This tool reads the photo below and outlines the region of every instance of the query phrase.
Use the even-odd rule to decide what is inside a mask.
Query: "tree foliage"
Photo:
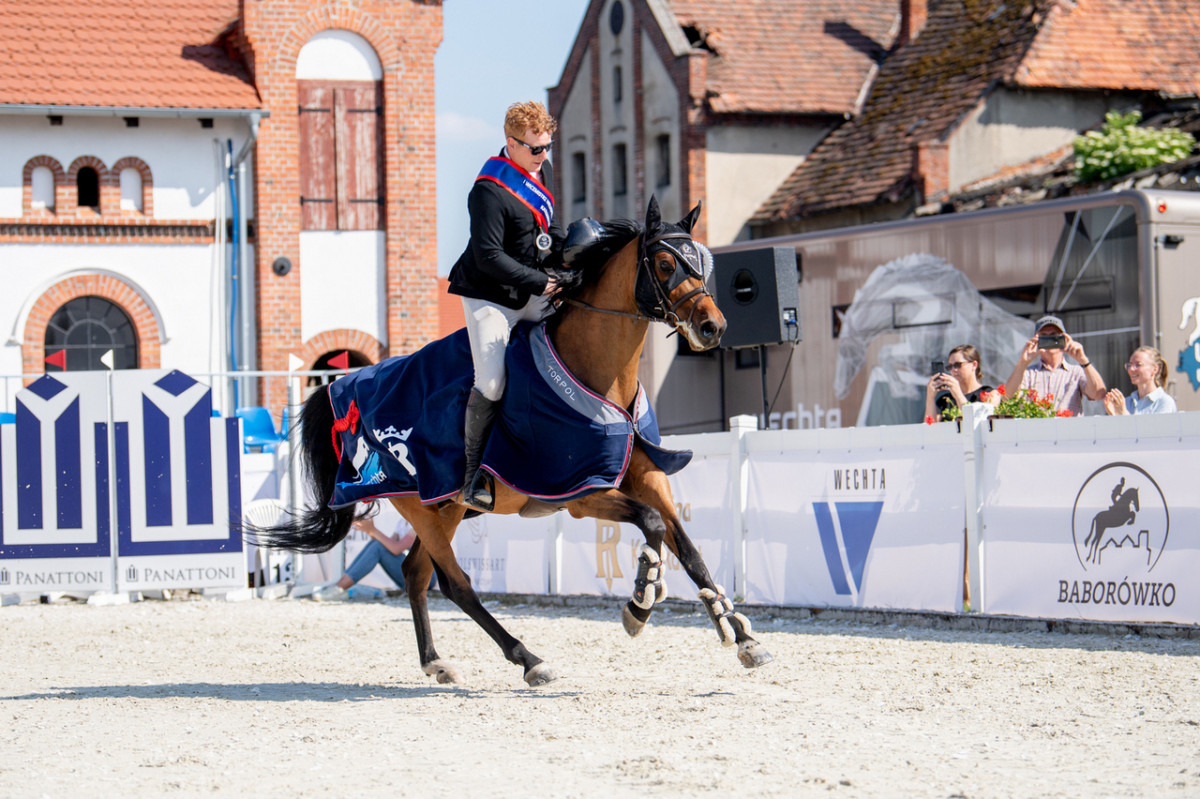
[[[1095,181],[1108,179],[1151,167],[1180,160],[1190,155],[1195,145],[1195,138],[1192,134],[1172,128],[1145,128],[1138,125],[1142,118],[1141,112],[1135,110],[1127,114],[1109,111],[1100,131],[1090,131],[1074,139],[1075,165],[1077,176],[1084,181]]]

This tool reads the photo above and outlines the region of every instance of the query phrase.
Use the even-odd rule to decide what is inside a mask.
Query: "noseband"
[[[676,312],[679,307],[697,295],[712,297],[705,284],[704,260],[699,248],[689,233],[678,230],[666,230],[647,240],[644,234],[639,238],[638,255],[638,271],[635,288],[636,313],[600,308],[572,299],[564,300],[570,305],[598,312],[646,321],[662,322],[677,327],[682,321]],[[656,277],[653,262],[654,256],[664,250],[673,256],[675,269],[665,286]],[[701,281],[699,285],[674,302],[670,301],[670,293],[689,278],[695,278]],[[690,323],[699,301],[697,298],[685,322]]]

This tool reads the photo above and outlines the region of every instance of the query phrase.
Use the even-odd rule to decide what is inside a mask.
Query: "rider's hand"
[[[552,276],[548,277],[546,286],[542,293],[542,296],[552,294],[557,287],[558,283],[557,279]]]

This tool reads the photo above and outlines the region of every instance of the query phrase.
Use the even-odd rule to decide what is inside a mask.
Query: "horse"
[[[697,351],[718,346],[727,322],[706,287],[702,258],[691,233],[701,208],[698,204],[678,224],[663,222],[656,198],[651,198],[643,224],[630,223],[624,240],[599,249],[601,257],[577,270],[575,283],[554,297],[559,309],[548,325],[550,339],[563,363],[586,388],[621,408],[631,409],[639,394],[637,367],[651,321],[669,324]],[[595,518],[634,524],[643,535],[633,593],[620,614],[626,634],[636,638],[648,623],[654,605],[667,597],[663,575],[664,545],[670,549],[699,590],[699,597],[724,646],[737,646],[737,659],[748,669],[773,661],[773,656],[752,635],[750,622],[715,583],[699,552],[683,528],[665,472],[655,465],[637,437],[627,470],[617,488],[602,489],[551,507],[496,480],[492,513],[534,515],[565,510],[576,518]],[[444,685],[463,682],[458,664],[441,658],[435,649],[427,603],[427,588],[435,571],[441,591],[490,635],[509,662],[521,666],[525,683],[532,688],[555,681],[557,672],[505,629],[483,605],[457,561],[450,542],[467,511],[459,496],[427,504],[413,496],[391,496],[390,501],[415,530],[416,540],[402,566],[414,622],[421,670]],[[354,505],[334,509],[324,503],[266,529],[245,525],[244,534],[260,546],[304,552],[325,552],[346,536],[355,517]],[[300,412],[302,456],[313,497],[331,497],[340,458],[330,441],[335,420],[327,386],[307,398]]]
[[[1090,546],[1087,561],[1099,564],[1105,531],[1123,525],[1132,525],[1140,508],[1139,495],[1136,487],[1120,491],[1124,484],[1124,479],[1113,491],[1113,502],[1109,509],[1098,512],[1094,517],[1087,537],[1084,543],[1085,548]]]

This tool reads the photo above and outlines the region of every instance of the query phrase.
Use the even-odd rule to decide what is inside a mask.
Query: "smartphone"
[[[1066,347],[1066,338],[1065,334],[1051,334],[1047,335],[1038,335],[1038,350],[1062,349]]]
[[[946,371],[945,363],[941,361],[933,361],[931,368],[931,374],[936,375],[945,373]]]

